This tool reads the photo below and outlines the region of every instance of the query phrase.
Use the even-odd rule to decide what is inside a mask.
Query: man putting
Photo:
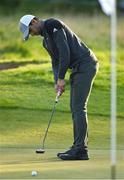
[[[88,127],[87,108],[87,104],[88,100],[91,90],[94,78],[98,69],[98,64],[97,59],[93,53],[77,36],[68,26],[61,21],[53,18],[48,19],[44,20],[40,20],[36,17],[32,15],[24,15],[20,20],[20,29],[23,34],[24,41],[29,39],[29,35],[35,36],[39,35],[44,37],[43,41],[43,45],[50,55],[51,59],[55,82],[55,87],[56,91],[61,90],[62,94],[65,89],[65,82],[64,78],[68,68],[72,70],[70,77],[70,104],[73,122],[73,126],[74,140],[72,147],[68,150],[64,152],[56,154],[62,160],[89,160],[88,151]]]

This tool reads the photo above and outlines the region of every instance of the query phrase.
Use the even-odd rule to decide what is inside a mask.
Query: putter
[[[56,106],[59,100],[59,98],[61,95],[61,91],[60,89],[57,93],[57,96],[56,96],[53,108],[50,118],[48,122],[48,125],[45,132],[42,144],[42,148],[36,149],[36,153],[41,153],[39,154],[44,153],[45,153],[45,149],[44,149],[46,137],[47,137],[48,132],[52,119],[53,116],[56,108]]]

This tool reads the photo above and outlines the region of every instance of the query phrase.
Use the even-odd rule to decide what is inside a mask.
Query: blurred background
[[[48,11],[50,12],[48,13],[63,13],[67,12],[80,13],[89,13],[89,14],[93,13],[97,13],[101,11],[100,8],[98,1],[99,0],[77,0],[79,1],[73,0],[3,0],[0,3],[0,7],[1,13],[8,14],[8,15],[12,13],[14,13],[13,14],[21,11],[24,13],[26,13],[30,11],[34,13],[38,12],[45,13]],[[124,10],[124,1],[122,0],[117,0],[117,7],[119,12],[123,12]]]

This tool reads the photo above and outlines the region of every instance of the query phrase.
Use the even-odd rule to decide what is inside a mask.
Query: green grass
[[[62,149],[50,149],[46,151],[46,153],[41,155],[35,154],[34,149],[30,148],[31,149],[27,149],[21,148],[22,149],[12,148],[6,148],[1,150],[1,155],[2,153],[0,165],[1,173],[1,178],[4,179],[35,179],[31,176],[31,171],[35,169],[38,173],[38,175],[34,178],[36,179],[110,179],[110,170],[109,155],[109,151],[105,150],[91,150],[90,152],[91,156],[91,160],[89,161],[62,161],[56,158],[55,159],[56,154],[58,151],[62,151]],[[117,179],[123,179],[124,175],[123,170],[124,166],[122,160],[124,158],[124,154],[122,150],[117,152],[118,156],[117,173]]]
[[[56,153],[61,149],[66,149],[72,145],[72,123],[69,105],[69,80],[70,70],[66,76],[66,91],[62,96],[58,105],[47,139],[46,147],[47,149],[47,153],[41,157],[34,154],[35,147],[39,146],[48,122],[53,105],[55,96],[52,70],[50,62],[50,58],[41,45],[42,38],[33,38],[31,37],[29,41],[24,43],[21,38],[22,36],[17,27],[18,21],[22,14],[21,13],[8,17],[1,16],[0,21],[2,25],[0,28],[0,67],[4,69],[0,71],[0,156],[1,163],[0,170],[2,167],[1,176],[2,179],[7,178],[31,178],[30,174],[33,169],[39,170],[37,178],[51,178],[55,179],[66,178],[81,178],[79,179],[97,178],[97,179],[110,177],[109,155],[110,143],[110,40],[109,42],[110,34],[109,27],[110,23],[108,18],[104,16],[87,16],[82,14],[80,15],[52,15],[61,19],[68,24],[95,53],[99,60],[100,66],[99,72],[95,80],[95,81],[88,105],[89,125],[89,147],[91,154],[91,161],[87,162],[63,162],[56,159]],[[122,162],[123,161],[124,139],[123,131],[124,123],[124,113],[123,109],[124,95],[124,70],[123,61],[124,57],[123,53],[124,45],[124,34],[122,30],[124,26],[122,17],[118,17],[117,36],[118,41],[117,56],[117,139],[118,159],[117,174],[118,178],[124,178]],[[37,14],[40,17],[46,18],[51,15],[42,15]],[[11,69],[5,69],[3,68],[11,67]]]
[[[1,127],[0,125],[1,139],[1,147],[27,147],[27,148],[31,147],[35,147],[40,144],[42,138],[44,134],[51,112],[50,110],[40,110],[13,108],[4,108],[0,110]],[[66,112],[58,111],[58,110],[61,106],[62,105],[58,105],[57,110],[54,116],[53,120],[47,139],[46,147],[49,148],[67,148],[72,145],[72,124],[71,117],[70,113]],[[92,149],[109,149],[110,147],[110,121],[109,117],[92,115],[89,115],[89,148]],[[118,118],[117,125],[117,148],[122,150],[124,145],[123,140],[123,129],[124,123],[122,119]],[[50,105],[50,106],[52,110],[52,105]]]

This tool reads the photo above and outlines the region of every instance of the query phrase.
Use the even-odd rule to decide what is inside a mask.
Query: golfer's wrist
[[[60,78],[59,77],[57,82],[61,82],[59,81],[64,82],[65,82],[65,80]]]

